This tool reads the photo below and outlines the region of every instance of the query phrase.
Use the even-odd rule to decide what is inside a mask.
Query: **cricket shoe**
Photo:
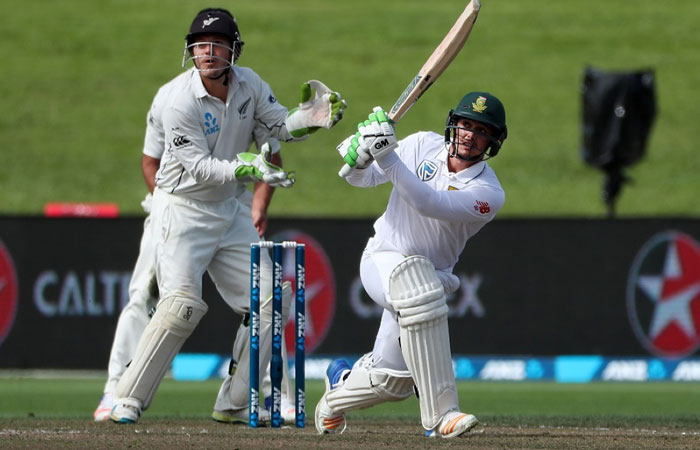
[[[351,371],[351,367],[345,360],[339,359],[331,361],[326,371],[325,382],[325,391],[315,410],[315,426],[319,434],[332,434],[338,432],[342,434],[346,428],[346,423],[344,413],[334,413],[327,403],[326,398],[329,393],[334,389],[341,386],[346,376]]]
[[[126,424],[133,424],[138,421],[143,410],[142,407],[142,402],[133,398],[120,398],[115,401],[115,404],[111,411],[110,418],[111,422]]]
[[[457,437],[467,432],[476,426],[478,422],[477,418],[473,415],[464,413],[457,411],[452,411],[445,414],[438,426],[431,430],[425,432],[426,437],[431,437],[452,438]]]
[[[211,417],[216,422],[232,424],[249,424],[249,407],[235,410],[230,409],[222,411],[213,410]],[[260,408],[258,414],[258,422],[260,426],[265,426],[266,422],[268,422],[270,417],[269,412],[262,408]]]
[[[105,392],[102,396],[98,405],[93,415],[96,422],[105,422],[110,420],[111,411],[114,406],[115,402],[114,395],[111,393]]]

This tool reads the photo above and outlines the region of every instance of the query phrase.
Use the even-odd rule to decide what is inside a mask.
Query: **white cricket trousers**
[[[404,360],[399,341],[400,331],[396,313],[387,300],[389,289],[389,278],[393,270],[409,255],[405,255],[388,242],[370,238],[361,258],[360,271],[361,280],[364,288],[373,301],[384,309],[379,329],[376,336],[373,351],[374,367],[404,371],[408,369]],[[442,283],[446,293],[454,292],[459,286],[459,278],[450,272],[437,270],[436,272]]]
[[[239,315],[249,312],[250,276],[250,244],[260,240],[251,218],[250,208],[235,198],[217,202],[206,202],[194,200],[183,196],[169,194],[157,187],[153,197],[152,228],[156,254],[156,271],[161,299],[173,295],[202,298],[202,279],[204,272],[208,272],[218,291],[229,306]],[[271,261],[268,252],[261,252],[261,299],[267,298],[271,293]]]

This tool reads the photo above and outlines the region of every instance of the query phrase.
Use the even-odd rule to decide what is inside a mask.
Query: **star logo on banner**
[[[682,357],[693,353],[700,345],[700,246],[689,236],[674,232],[670,232],[654,237],[637,256],[635,276],[630,279],[634,300],[627,299],[631,317],[636,319],[633,323],[635,332],[645,346],[655,354],[668,357]]]
[[[287,230],[275,234],[271,238],[274,242],[293,241],[305,244],[305,272],[306,276],[305,291],[305,336],[306,354],[312,353],[324,340],[330,329],[334,317],[336,296],[334,277],[330,260],[322,246],[309,235],[295,230]],[[295,346],[295,332],[294,321],[296,316],[295,299],[296,290],[295,281],[295,249],[286,249],[283,258],[284,280],[292,282],[293,290],[292,302],[289,315],[284,334],[285,344],[289,355],[293,355]]]

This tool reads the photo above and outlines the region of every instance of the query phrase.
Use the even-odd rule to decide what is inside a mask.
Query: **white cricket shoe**
[[[325,382],[325,390],[324,394],[318,403],[315,410],[315,426],[319,434],[332,434],[338,432],[341,434],[346,430],[346,423],[344,413],[334,413],[327,403],[326,398],[329,392],[342,384],[345,375],[350,372],[351,368],[347,362],[341,359],[332,360],[326,371]]]
[[[143,410],[142,407],[142,402],[133,398],[121,398],[116,400],[110,415],[110,420],[116,423],[133,424],[138,421]]]
[[[211,415],[211,417],[215,422],[234,424],[249,424],[249,408],[247,407],[242,409],[232,410],[232,409],[221,411],[214,410]],[[264,426],[266,422],[268,422],[270,418],[269,412],[265,408],[260,408],[258,414],[259,425]]]
[[[433,430],[426,431],[425,435],[429,437],[454,438],[459,436],[475,427],[478,423],[477,418],[473,415],[464,413],[457,411],[453,411],[447,413]]]
[[[98,405],[93,415],[96,422],[105,422],[110,420],[111,411],[115,403],[114,395],[106,391],[102,396]]]

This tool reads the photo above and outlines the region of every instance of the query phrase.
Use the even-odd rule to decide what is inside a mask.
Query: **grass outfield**
[[[322,381],[307,380],[308,421],[306,429],[251,430],[244,426],[226,426],[210,421],[208,417],[220,381],[194,382],[176,382],[170,379],[164,380],[152,406],[137,425],[94,424],[91,417],[104,381],[94,378],[71,379],[0,378],[0,448],[179,448],[220,448],[223,442],[230,442],[231,448],[326,448],[331,441],[336,448],[424,448],[431,443],[422,437],[417,400],[413,398],[397,403],[389,403],[348,414],[349,430],[341,436],[316,436],[313,424],[313,410],[323,390]],[[482,425],[464,439],[439,443],[449,447],[466,445],[473,448],[696,448],[700,440],[700,387],[697,383],[605,383],[581,384],[468,382],[461,382],[458,386],[463,409],[475,413]]]
[[[400,137],[418,130],[442,131],[447,112],[468,89],[492,90],[503,100],[508,112],[509,138],[493,164],[509,198],[499,217],[567,216],[602,217],[606,211],[600,199],[602,174],[580,161],[580,85],[586,64],[610,70],[656,69],[658,113],[645,160],[630,170],[634,183],[625,186],[618,203],[619,216],[699,216],[700,166],[696,91],[700,81],[700,35],[697,31],[698,0],[626,0],[550,1],[483,0],[481,14],[463,52],[396,128]],[[20,9],[12,2],[1,2],[0,53],[11,56],[0,74],[3,113],[0,117],[3,162],[0,166],[0,214],[41,214],[45,203],[53,201],[115,202],[125,214],[142,214],[140,203],[145,191],[139,165],[147,110],[158,87],[179,73],[184,35],[196,10],[212,4],[207,0],[81,0],[63,1],[25,0]],[[388,0],[384,1],[260,0],[222,4],[236,14],[246,46],[239,64],[252,67],[270,83],[282,104],[295,105],[299,83],[316,77],[343,94],[349,103],[346,119],[330,131],[322,130],[303,143],[283,146],[285,166],[297,172],[297,184],[289,191],[278,190],[270,211],[271,216],[324,217],[376,217],[385,207],[389,187],[367,190],[353,189],[336,176],[341,165],[335,147],[378,103],[388,110],[463,10],[465,0]]]

